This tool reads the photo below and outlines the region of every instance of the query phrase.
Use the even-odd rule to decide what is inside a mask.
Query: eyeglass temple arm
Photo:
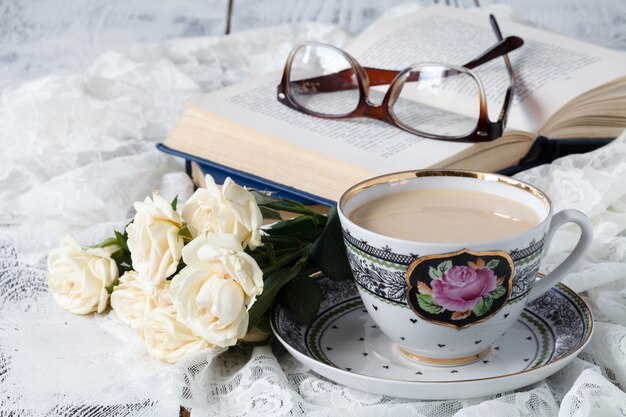
[[[331,92],[358,88],[358,83],[355,77],[353,69],[346,69],[336,73],[290,82],[290,88],[297,88],[297,92],[301,94],[321,92]],[[519,37],[511,36],[503,40],[500,33],[498,42],[478,57],[462,66],[472,69],[501,56],[504,56],[510,75],[512,68],[506,54],[522,46],[524,41]],[[389,85],[401,71],[380,69],[368,67],[363,68],[367,73],[370,86],[383,85]],[[409,74],[406,81],[417,81],[419,78],[419,71],[414,71]],[[451,76],[457,74],[457,71],[449,70],[443,76]],[[499,28],[496,33],[498,37]]]
[[[492,26],[498,38],[498,42],[491,47],[478,57],[462,66],[469,69],[473,69],[501,56],[505,59],[509,75],[512,76],[512,68],[507,54],[512,51],[522,46],[524,42],[520,37],[512,36],[503,39],[493,15],[490,15]],[[406,81],[417,81],[419,78],[419,71],[415,71],[410,73]],[[449,69],[443,73],[443,77],[457,75],[459,72],[453,69]],[[376,85],[370,80],[370,85]]]
[[[501,131],[503,131],[507,121],[508,112],[510,108],[514,94],[515,77],[512,65],[507,53],[503,53],[502,56],[505,62],[509,76],[509,85],[507,89],[501,110],[496,123]],[[493,14],[490,14],[490,22],[493,30],[498,40],[502,41],[503,37],[498,24]],[[523,41],[520,39],[521,43],[519,46],[523,45]]]

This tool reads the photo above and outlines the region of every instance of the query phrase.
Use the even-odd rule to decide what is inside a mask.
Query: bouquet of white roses
[[[334,208],[326,217],[299,203],[244,189],[228,178],[221,187],[208,175],[205,188],[199,188],[178,212],[176,198],[170,203],[157,193],[134,205],[136,214],[123,233],[116,231],[114,236],[94,247],[83,248],[70,238],[65,238],[60,247],[52,251],[48,258],[48,286],[56,302],[63,308],[75,314],[103,313],[110,303],[118,318],[137,331],[149,354],[155,358],[174,363],[190,353],[211,347],[229,347],[253,333],[256,340],[269,333],[267,314],[274,302],[279,301],[298,321],[311,321],[317,313],[322,295],[311,274],[321,270],[337,280],[351,277],[342,241],[340,227]],[[271,227],[261,230],[263,218],[278,220]],[[281,220],[280,211],[298,215],[288,220]]]

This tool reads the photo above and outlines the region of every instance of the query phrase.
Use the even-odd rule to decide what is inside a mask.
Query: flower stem
[[[274,262],[268,266],[262,269],[264,274],[270,274],[279,270],[284,267],[290,265],[294,261],[298,260],[300,262],[304,263],[308,257],[308,252],[311,245],[307,243],[297,250],[285,256],[279,258]]]

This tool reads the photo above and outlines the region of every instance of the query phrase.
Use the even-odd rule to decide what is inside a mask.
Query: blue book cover
[[[183,158],[189,162],[196,162],[200,167],[204,174],[209,174],[214,178],[217,183],[223,183],[228,176],[237,183],[243,186],[261,191],[268,191],[273,192],[275,196],[300,202],[307,205],[318,204],[329,206],[335,205],[336,202],[281,184],[235,169],[183,152],[173,149],[163,144],[157,144],[157,149],[163,152]]]

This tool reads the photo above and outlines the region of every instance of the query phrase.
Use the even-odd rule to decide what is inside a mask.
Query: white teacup
[[[592,239],[592,225],[586,216],[579,211],[568,209],[553,214],[551,202],[543,192],[528,184],[502,175],[464,171],[433,171],[425,170],[395,173],[373,178],[356,185],[345,192],[339,201],[339,214],[350,264],[363,302],[373,320],[384,334],[399,345],[400,351],[413,360],[436,365],[454,365],[472,362],[488,352],[492,344],[514,324],[528,302],[540,296],[557,284],[588,248]],[[401,191],[426,190],[462,190],[475,191],[505,198],[529,207],[537,216],[537,224],[522,232],[493,240],[451,243],[429,243],[396,238],[373,232],[356,224],[351,217],[355,210],[375,200]],[[577,224],[582,232],[575,249],[559,266],[540,280],[536,280],[541,261],[555,231],[564,224],[571,222]]]

